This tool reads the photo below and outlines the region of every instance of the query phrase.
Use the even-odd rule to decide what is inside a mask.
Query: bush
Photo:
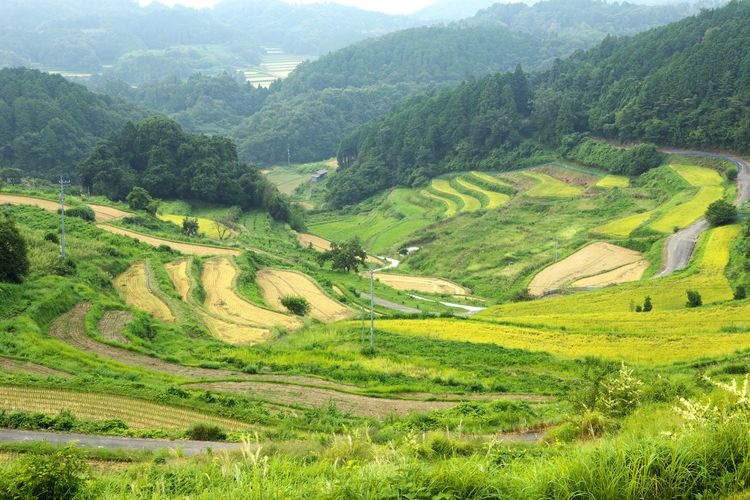
[[[130,208],[134,210],[146,210],[153,201],[152,197],[150,195],[145,189],[135,186],[137,187],[133,187],[129,194],[126,196],[126,200]]]
[[[67,209],[65,213],[66,216],[75,217],[91,222],[95,221],[95,212],[88,206],[78,206]],[[58,209],[58,214],[60,211]]]
[[[736,300],[741,300],[746,298],[746,290],[744,286],[737,286],[734,292],[733,298]]]
[[[310,305],[308,301],[304,297],[296,296],[283,296],[281,300],[282,305],[288,309],[292,313],[299,316],[303,316],[308,313],[310,309]]]
[[[0,215],[0,282],[21,282],[22,278],[28,273],[30,264],[28,259],[26,243],[12,219]]]
[[[738,174],[738,170],[736,166],[731,166],[724,171],[724,175],[727,181],[731,182],[735,182],[737,178]]]
[[[649,312],[653,309],[651,298],[650,296],[646,296],[646,297],[643,304],[642,311],[645,312]]]
[[[200,441],[224,441],[227,437],[226,433],[219,427],[215,425],[205,424],[195,424],[187,430],[187,435],[190,439]]]
[[[687,299],[686,307],[691,308],[698,307],[702,305],[702,299],[700,294],[696,291],[692,290],[687,290],[687,295],[688,301]]]
[[[88,470],[88,465],[76,449],[71,445],[49,455],[30,454],[19,459],[11,471],[6,475],[0,476],[0,498],[47,499],[71,499],[79,495],[85,484],[86,479],[85,474]]]

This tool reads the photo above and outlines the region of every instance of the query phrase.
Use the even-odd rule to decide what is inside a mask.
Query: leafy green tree
[[[686,293],[688,299],[685,307],[692,308],[698,307],[702,305],[702,299],[700,293],[696,291],[692,290],[688,290]]]
[[[744,286],[737,286],[734,292],[733,297],[735,300],[742,300],[746,298],[746,290]]]
[[[127,194],[126,200],[130,208],[134,210],[146,210],[150,204],[153,200],[147,191],[140,187],[136,186]]]
[[[0,282],[12,282],[16,283],[21,282],[24,276],[28,274],[30,265],[27,253],[26,243],[15,224],[13,220],[5,216],[0,215]]]
[[[650,296],[646,296],[643,304],[642,311],[645,312],[649,312],[653,309],[652,301]]]
[[[711,226],[719,226],[728,224],[734,221],[737,216],[737,210],[735,206],[723,200],[717,200],[709,205],[704,216]]]
[[[357,236],[342,243],[332,242],[331,249],[318,255],[317,260],[322,267],[328,260],[332,260],[332,269],[339,270],[346,272],[352,271],[357,272],[360,265],[364,265],[367,256],[361,245],[361,241]]]
[[[198,236],[199,226],[198,222],[196,218],[184,217],[182,223],[182,233],[189,237],[194,237]]]

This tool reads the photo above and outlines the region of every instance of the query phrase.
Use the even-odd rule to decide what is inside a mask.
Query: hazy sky
[[[329,2],[349,5],[372,11],[378,11],[396,14],[406,14],[414,12],[433,3],[435,0],[337,0],[334,2]],[[157,0],[172,7],[175,3],[195,8],[207,7],[211,7],[220,2],[220,0]],[[317,0],[283,0],[289,3],[324,3]],[[138,0],[141,5],[149,4],[152,0]]]

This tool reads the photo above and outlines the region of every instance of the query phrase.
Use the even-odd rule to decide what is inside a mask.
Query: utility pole
[[[288,155],[288,159],[287,166],[290,167],[291,165],[291,154],[289,146],[287,150]]]
[[[59,182],[60,184],[60,193],[61,215],[61,258],[64,259],[65,257],[65,218],[64,195],[64,186],[71,183],[68,181],[64,181],[61,174]]]
[[[374,325],[374,289],[373,285],[374,277],[374,270],[370,268],[369,272],[370,276],[370,346],[373,351],[374,349],[375,342]]]
[[[361,309],[361,342],[364,343],[365,341],[365,309],[363,306]]]
[[[554,247],[554,261],[557,262],[558,260],[558,240],[559,239],[555,238]]]

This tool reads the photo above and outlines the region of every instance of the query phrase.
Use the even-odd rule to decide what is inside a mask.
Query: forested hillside
[[[40,177],[53,178],[60,175],[71,175],[73,166],[84,157],[97,140],[119,129],[129,120],[136,120],[144,116],[145,112],[118,99],[94,94],[81,85],[70,83],[62,77],[25,69],[2,69],[0,73],[0,164],[5,167],[13,167],[23,170],[26,174]]]
[[[280,95],[268,101],[260,113],[247,119],[236,131],[241,156],[246,159],[271,163],[285,161],[288,147],[296,161],[315,161],[335,154],[336,144],[330,139],[344,135],[367,121],[378,117],[394,103],[435,87],[514,68],[520,63],[526,71],[548,66],[557,58],[566,56],[578,49],[591,47],[608,34],[621,34],[644,30],[685,16],[694,9],[687,5],[672,9],[625,4],[608,4],[593,0],[577,0],[573,6],[562,0],[550,0],[526,8],[498,4],[498,12],[522,12],[507,23],[502,15],[488,11],[468,20],[446,26],[411,29],[364,41],[300,66],[281,85]],[[410,86],[389,89],[386,85],[404,84]],[[547,19],[553,16],[562,20],[554,25]],[[545,19],[543,30],[539,23]]]
[[[685,147],[722,148],[744,151],[750,149],[750,57],[746,49],[750,40],[750,1],[734,1],[727,6],[630,38],[608,38],[592,51],[579,54],[532,78],[527,87],[522,74],[492,76],[419,99],[400,108],[386,118],[358,130],[341,143],[339,159],[344,168],[330,180],[330,201],[338,206],[364,198],[382,188],[401,183],[420,183],[428,176],[451,170],[478,168],[507,168],[518,165],[521,158],[528,160],[542,148],[560,148],[573,155],[585,136],[572,134],[590,133],[621,141],[645,141]],[[653,150],[643,152],[653,157]]]
[[[289,208],[278,192],[255,167],[238,162],[235,145],[224,137],[186,134],[177,123],[164,117],[150,117],[136,124],[128,123],[121,131],[98,143],[86,160],[79,165],[77,172],[80,183],[94,194],[102,194],[114,200],[123,200],[135,185],[146,189],[152,196],[171,199],[178,198],[228,205],[237,205],[244,209],[261,208],[268,210],[276,220],[289,220]]]

